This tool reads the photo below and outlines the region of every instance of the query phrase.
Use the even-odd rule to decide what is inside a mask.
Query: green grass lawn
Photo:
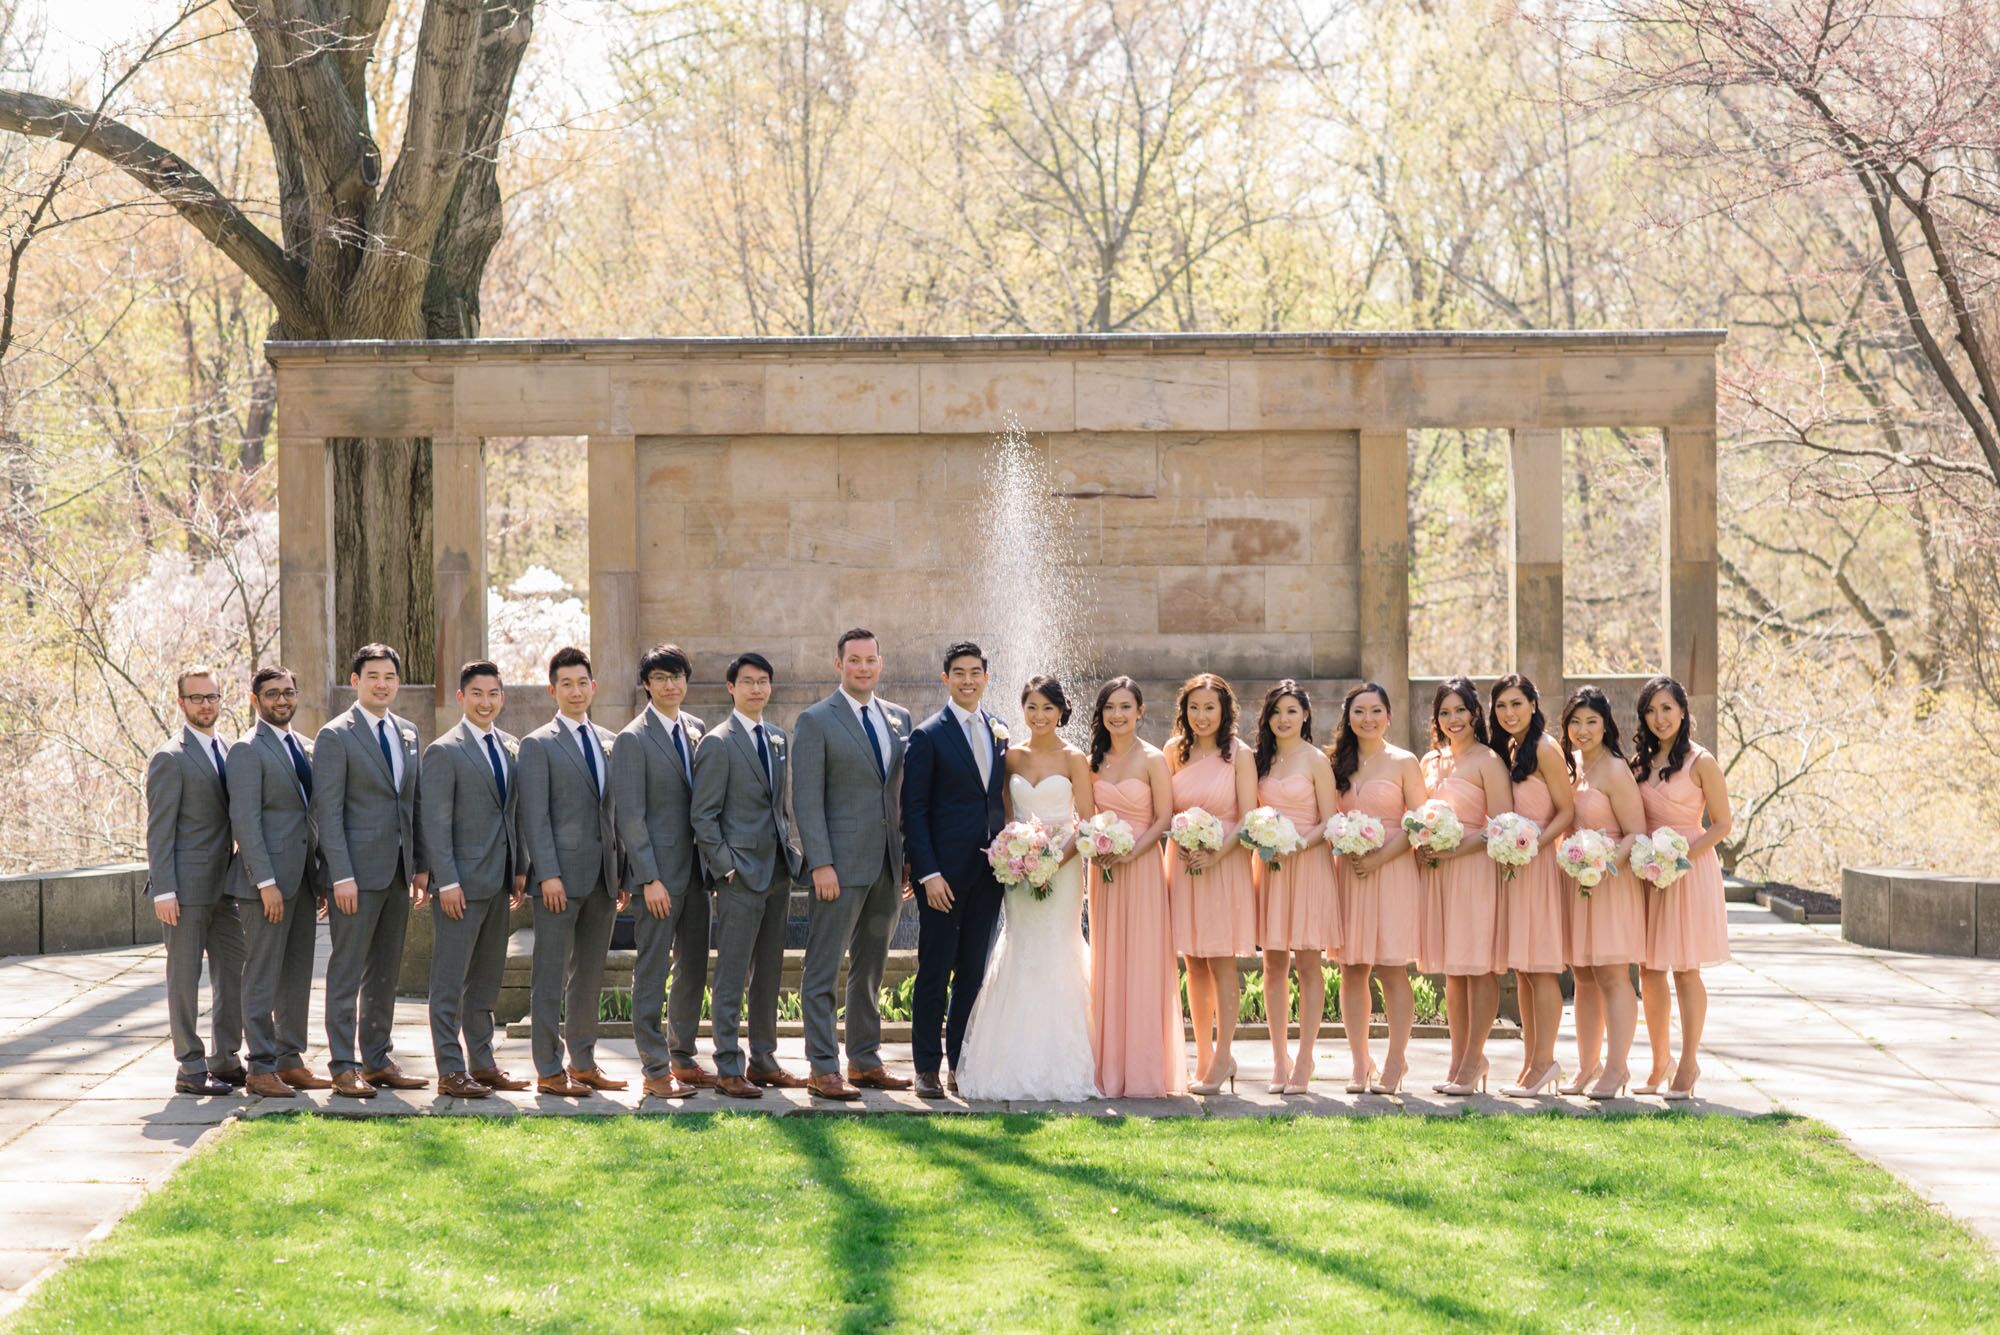
[[[1360,1328],[1643,1329],[1674,1325],[1963,1329],[2000,1323],[2000,1270],[1974,1239],[1809,1122],[1685,1116],[1102,1120],[1074,1117],[680,1115],[661,1118],[347,1121],[282,1117],[245,1123],[186,1166],[89,1255],[43,1289],[19,1320],[25,1330],[352,1329],[567,1330],[1212,1328]]]

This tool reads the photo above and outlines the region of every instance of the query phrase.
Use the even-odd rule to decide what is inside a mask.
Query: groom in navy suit
[[[941,1059],[948,1054],[954,1074],[949,1083],[953,1093],[963,1038],[983,977],[1000,910],[1002,892],[986,859],[986,849],[1004,824],[1006,729],[980,703],[987,684],[987,662],[978,645],[962,641],[945,650],[943,678],[951,699],[913,731],[904,763],[901,812],[909,873],[918,895],[920,933],[913,1010],[913,1050],[916,1095],[934,1100],[946,1096],[939,1076]]]

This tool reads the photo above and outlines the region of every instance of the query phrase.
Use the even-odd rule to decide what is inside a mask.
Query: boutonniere
[[[502,742],[502,748],[510,759],[518,759],[519,749],[518,741],[511,739]]]
[[[406,751],[413,753],[416,747],[417,735],[414,729],[405,727],[401,731],[401,735]]]
[[[988,720],[989,728],[994,739],[1003,743],[1009,741],[1010,737],[1008,729],[998,718],[989,716]]]

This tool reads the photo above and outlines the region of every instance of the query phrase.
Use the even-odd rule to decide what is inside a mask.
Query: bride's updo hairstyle
[[[1225,679],[1215,673],[1197,673],[1185,681],[1178,691],[1176,699],[1174,732],[1167,745],[1167,753],[1173,757],[1176,765],[1187,764],[1194,735],[1189,724],[1188,705],[1191,695],[1198,690],[1207,689],[1215,692],[1220,703],[1220,718],[1215,738],[1223,760],[1233,759],[1238,708],[1233,689]]]
[[[1339,723],[1334,744],[1328,749],[1337,793],[1347,793],[1360,766],[1359,741],[1351,726],[1352,707],[1361,695],[1372,693],[1381,699],[1385,711],[1393,719],[1393,709],[1387,690],[1374,681],[1366,681],[1348,690],[1342,700]]]
[[[1122,690],[1130,693],[1136,706],[1143,708],[1144,702],[1143,694],[1137,682],[1132,677],[1120,675],[1107,680],[1100,688],[1093,708],[1090,753],[1090,767],[1093,772],[1097,771],[1108,754],[1111,744],[1111,736],[1103,721],[1105,709],[1112,696]]]
[[[1276,684],[1267,694],[1259,715],[1256,732],[1255,755],[1256,772],[1260,778],[1268,777],[1277,750],[1277,738],[1268,725],[1281,701],[1290,698],[1297,701],[1305,716],[1300,725],[1300,739],[1309,743],[1312,739],[1312,706],[1307,692],[1294,679],[1285,679]]]
[[[1060,681],[1051,675],[1039,674],[1029,678],[1023,687],[1019,701],[1024,708],[1030,695],[1039,695],[1059,711],[1058,727],[1067,725],[1071,717],[1071,709]]]

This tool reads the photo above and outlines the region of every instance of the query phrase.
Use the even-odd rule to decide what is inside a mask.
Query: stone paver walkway
[[[629,1039],[601,1045],[605,1066],[634,1080],[632,1091],[574,1102],[525,1094],[468,1102],[388,1092],[364,1104],[317,1094],[272,1104],[245,1097],[199,1099],[171,1094],[173,1064],[167,1041],[161,946],[0,960],[0,1315],[79,1247],[104,1233],[206,1137],[233,1118],[315,1108],[337,1115],[569,1115],[735,1111],[840,1113],[998,1111],[1002,1105],[927,1104],[908,1095],[870,1094],[858,1105],[828,1105],[797,1091],[772,1091],[756,1103],[733,1103],[706,1094],[677,1105],[639,1099],[636,1061]],[[1835,928],[1791,926],[1750,905],[1730,906],[1735,963],[1708,971],[1711,1009],[1699,1099],[1680,1107],[1703,1114],[1755,1115],[1781,1109],[1819,1118],[1926,1197],[2000,1242],[2000,964],[1870,951],[1841,942]],[[1466,1110],[1518,1114],[1555,1108],[1580,1116],[1663,1108],[1657,1099],[1514,1101],[1489,1095],[1456,1101],[1429,1092],[1447,1062],[1443,1040],[1415,1041],[1409,1093],[1396,1100],[1342,1093],[1347,1061],[1344,1042],[1321,1040],[1313,1095],[1290,1098],[1265,1094],[1271,1059],[1262,1039],[1240,1044],[1241,1071],[1235,1096],[1093,1103],[1090,1115],[1457,1115]],[[422,1003],[400,1004],[396,1044],[406,1069],[432,1074]],[[1520,1060],[1513,1042],[1491,1048],[1496,1089]],[[501,1061],[520,1074],[530,1069],[524,1040],[510,1040]],[[802,1072],[802,1043],[783,1041],[780,1056]],[[886,1049],[890,1066],[907,1071],[907,1046]],[[1647,1062],[1642,1033],[1632,1064],[1642,1077]],[[1574,1052],[1566,1032],[1559,1053],[1568,1065]],[[308,1058],[323,1071],[323,1051]]]

